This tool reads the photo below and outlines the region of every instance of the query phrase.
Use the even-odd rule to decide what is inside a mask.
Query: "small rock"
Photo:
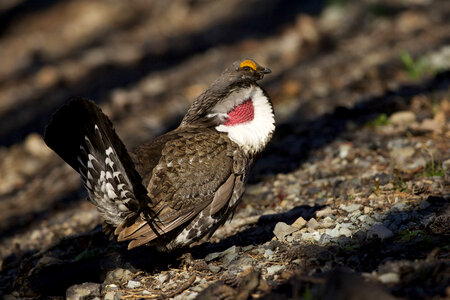
[[[318,232],[314,232],[310,233],[303,233],[302,235],[302,239],[303,241],[312,242],[318,242],[320,240],[321,234]]]
[[[282,270],[283,270],[287,267],[280,265],[274,265],[272,266],[267,268],[267,275],[273,275],[281,271]]]
[[[400,280],[400,278],[398,274],[396,273],[386,273],[379,276],[378,277],[378,278],[382,283],[387,284],[394,284],[399,282]]]
[[[365,224],[372,225],[376,222],[374,219],[367,215],[362,215],[358,217],[358,220]]]
[[[231,253],[236,253],[238,250],[236,246],[233,246],[227,249],[222,252],[217,252],[208,254],[205,258],[205,261],[208,262],[213,260],[217,258],[223,257]]]
[[[405,210],[405,209],[407,205],[404,203],[398,203],[396,204],[391,208],[394,209],[401,211]]]
[[[104,299],[105,300],[118,300],[122,299],[122,295],[123,296],[120,292],[116,291],[109,291],[105,294]]]
[[[313,218],[311,218],[307,223],[308,230],[309,229],[314,230],[319,227],[319,223]]]
[[[167,273],[163,273],[163,274],[158,275],[156,278],[159,283],[162,284],[168,280],[169,279],[169,275]]]
[[[269,258],[273,256],[274,254],[274,252],[272,250],[268,249],[266,249],[263,255],[265,256],[263,257]]]
[[[325,208],[316,212],[316,217],[319,218],[326,217],[332,213],[332,210],[329,206]]]
[[[213,252],[215,253],[210,253],[205,257],[205,261],[208,262],[209,262],[219,257],[220,256],[220,252]]]
[[[300,217],[290,226],[295,227],[301,229],[306,226],[307,222],[303,217]]]
[[[367,235],[367,233],[365,231],[359,230],[353,234],[353,237],[357,239],[357,240],[361,242],[365,240]]]
[[[342,159],[347,158],[348,155],[350,151],[350,149],[353,147],[349,144],[343,144],[339,145],[339,157]]]
[[[296,227],[290,226],[283,222],[278,222],[275,227],[275,228],[273,232],[279,241],[284,241],[286,236],[294,232],[300,230]]]
[[[138,287],[142,285],[141,284],[139,281],[129,280],[127,284],[127,288],[129,288],[133,289]]]
[[[410,146],[405,146],[407,147],[397,148],[393,149],[390,153],[390,156],[394,159],[399,162],[402,162],[409,158],[413,156],[415,152],[415,150],[414,148]]]
[[[251,250],[255,247],[253,245],[249,245],[242,248],[243,253],[244,252],[246,252]]]
[[[318,243],[322,245],[326,245],[330,243],[332,241],[332,237],[329,235],[325,233],[323,234],[322,234],[318,242]]]
[[[373,209],[373,208],[366,206],[365,206],[363,211],[365,215],[366,214],[369,214]]]
[[[442,167],[444,171],[450,171],[450,159],[448,159],[442,162]]]
[[[361,205],[362,204],[358,204],[355,203],[348,205],[341,204],[339,208],[349,213],[353,212],[360,209]]]
[[[436,133],[440,133],[442,130],[444,126],[444,125],[435,120],[431,119],[424,119],[421,123],[419,128],[425,131],[431,131]]]
[[[335,238],[339,236],[339,229],[337,225],[329,234],[332,238]]]
[[[133,274],[130,270],[119,268],[118,268],[107,273],[105,281],[105,283],[117,283],[121,284],[126,282],[132,278]]]
[[[412,124],[416,121],[416,117],[414,113],[410,111],[401,111],[394,113],[390,116],[389,120],[391,124],[401,126],[407,126]]]
[[[368,230],[367,234],[367,238],[369,239],[377,237],[381,239],[381,240],[389,238],[393,236],[393,232],[384,225],[382,224],[375,224]]]
[[[239,254],[236,252],[233,252],[226,254],[223,258],[222,262],[225,267],[229,265],[231,262],[237,258]]]
[[[221,269],[222,268],[214,265],[208,265],[209,270],[213,273],[218,273]]]
[[[339,230],[339,234],[342,235],[349,237],[353,234],[352,233],[348,228],[342,227],[344,228],[340,228]]]
[[[66,291],[66,299],[71,300],[91,299],[95,297],[99,297],[100,293],[101,285],[96,283],[88,283],[90,282],[71,286]]]

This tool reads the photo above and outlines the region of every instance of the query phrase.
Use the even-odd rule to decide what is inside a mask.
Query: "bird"
[[[160,251],[171,251],[188,246],[208,235],[208,238],[233,215],[244,191],[251,167],[259,154],[265,149],[275,130],[275,120],[272,102],[267,93],[257,82],[272,71],[260,65],[253,59],[243,59],[232,63],[212,84],[195,99],[177,128],[139,146],[133,151],[128,151],[116,132],[110,120],[93,101],[80,97],[74,98],[54,114],[46,129],[44,136],[44,142],[79,174],[88,194],[88,200],[96,206],[104,221],[105,232],[116,238],[118,242],[128,242],[128,250],[143,245],[155,246]]]

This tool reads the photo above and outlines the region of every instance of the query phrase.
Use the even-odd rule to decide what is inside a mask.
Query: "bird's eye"
[[[246,67],[243,67],[243,70],[247,72],[248,72],[252,69],[248,66],[244,66]]]

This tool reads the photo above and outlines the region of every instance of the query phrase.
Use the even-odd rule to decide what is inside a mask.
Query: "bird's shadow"
[[[293,223],[300,216],[307,220],[312,217],[321,206],[312,207],[303,205],[282,213],[261,216],[257,223],[216,243],[207,242],[196,246],[169,253],[158,252],[154,247],[139,247],[128,251],[125,244],[109,240],[100,227],[85,233],[66,237],[53,245],[36,253],[29,253],[20,259],[12,257],[4,261],[3,273],[17,272],[12,286],[13,290],[19,290],[22,295],[63,295],[68,287],[77,283],[90,282],[103,282],[108,272],[117,268],[126,268],[134,271],[141,270],[151,273],[179,267],[182,262],[179,258],[183,253],[190,252],[194,259],[204,258],[208,253],[223,251],[233,245],[240,246],[263,244],[274,237],[273,231],[276,223],[281,222]]]

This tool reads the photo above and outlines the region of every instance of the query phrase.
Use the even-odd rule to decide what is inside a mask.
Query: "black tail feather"
[[[117,226],[131,215],[135,215],[144,204],[149,201],[146,190],[142,183],[141,177],[135,169],[133,162],[126,148],[116,133],[109,119],[94,102],[81,98],[76,98],[56,112],[46,130],[44,139],[47,145],[51,148],[64,160],[81,175],[83,181],[89,193],[89,200],[95,204],[107,222],[112,225]]]

